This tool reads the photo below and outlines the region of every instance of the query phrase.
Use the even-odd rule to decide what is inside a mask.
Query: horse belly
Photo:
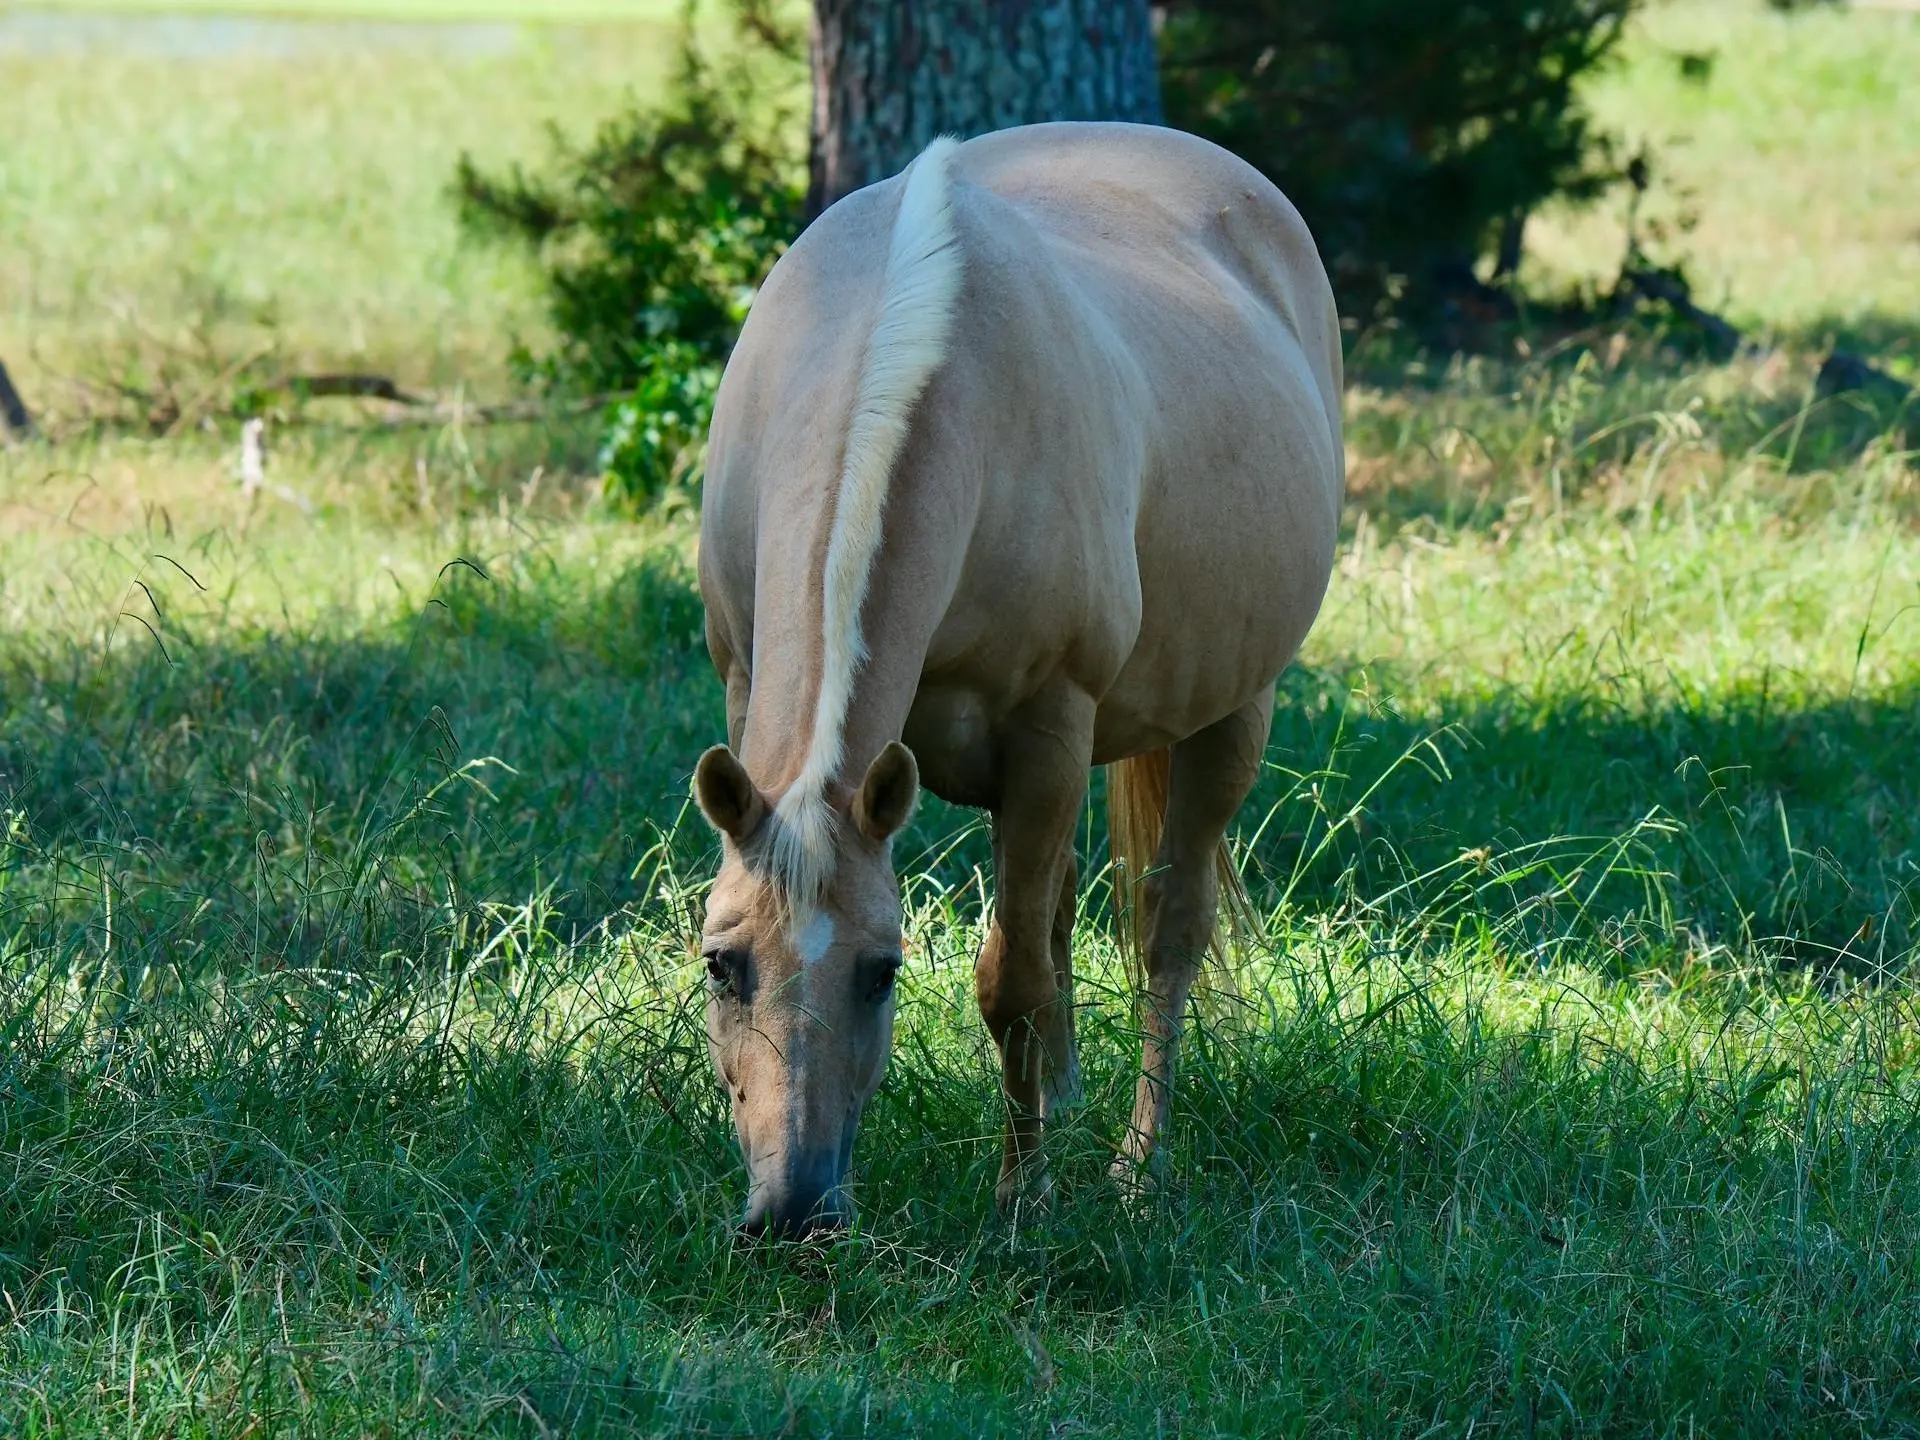
[[[1089,544],[1099,557],[1075,561],[1056,551],[1047,565],[1009,565],[1011,547],[1002,547],[960,588],[927,654],[903,736],[921,764],[923,780],[933,792],[954,803],[989,806],[997,804],[999,757],[1005,735],[1037,706],[1043,710],[1065,690],[1096,700],[1111,687],[1135,641],[1140,619],[1139,593],[1123,531],[1105,543]]]
[[[924,786],[950,803],[985,808],[991,807],[997,795],[995,717],[989,698],[974,686],[943,681],[923,682],[915,696],[901,737],[915,755]]]
[[[1137,536],[1142,614],[1132,650],[1101,703],[1096,722],[1096,761],[1102,763],[1172,744],[1227,716],[1263,692],[1293,658],[1317,615],[1331,573],[1337,536],[1341,467],[1315,396],[1299,385],[1282,384],[1204,425],[1188,429],[1163,452],[1180,458],[1149,479]]]

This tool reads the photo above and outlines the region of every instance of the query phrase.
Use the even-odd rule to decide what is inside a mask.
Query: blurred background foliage
[[[1411,7],[1398,0],[1182,0],[1170,6],[1162,37],[1163,84],[1168,122],[1217,142],[1253,163],[1296,203],[1312,227],[1346,312],[1368,314],[1391,300],[1422,307],[1475,289],[1475,265],[1488,261],[1502,278],[1516,270],[1524,218],[1549,197],[1588,202],[1624,176],[1609,135],[1591,123],[1576,83],[1613,55],[1638,0],[1443,0]]]
[[[1439,0],[1413,8],[1390,0],[1186,0],[1166,7],[1160,47],[1167,120],[1237,152],[1273,179],[1302,209],[1320,244],[1347,315],[1426,322],[1499,302],[1475,268],[1504,281],[1516,268],[1525,217],[1546,200],[1590,202],[1626,175],[1615,143],[1585,112],[1576,84],[1612,56],[1637,0]],[[522,369],[548,384],[586,393],[620,391],[599,453],[609,497],[641,507],[696,479],[718,372],[758,284],[801,226],[806,177],[803,38],[789,11],[758,0],[732,0],[728,36],[699,38],[688,7],[676,75],[659,99],[619,114],[583,149],[556,140],[546,169],[491,173],[464,159],[455,184],[469,226],[528,245],[541,257],[557,344],[541,354],[521,353]]]
[[[610,497],[640,505],[674,487],[695,483],[720,371],[760,282],[801,226],[806,174],[804,132],[791,98],[801,48],[793,29],[757,0],[735,0],[730,13],[739,40],[716,62],[696,40],[694,6],[685,8],[677,70],[657,102],[627,110],[606,122],[588,145],[573,148],[556,129],[548,169],[537,175],[518,165],[492,175],[463,155],[454,184],[464,222],[476,233],[500,235],[530,247],[540,256],[557,344],[537,355],[521,345],[516,365],[529,378],[557,389],[607,394],[613,401],[599,456]]]

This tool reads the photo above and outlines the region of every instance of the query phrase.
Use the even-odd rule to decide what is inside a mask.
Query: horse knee
[[[1208,884],[1192,886],[1165,886],[1155,899],[1147,945],[1147,974],[1150,981],[1175,980],[1184,975],[1188,980],[1204,960],[1215,927],[1217,898]]]
[[[996,928],[982,952],[975,974],[976,999],[983,1019],[995,1041],[1002,1046],[1021,1024],[1033,1025],[1058,998],[1058,986],[1049,954],[1044,945],[1032,956],[1023,957]]]
[[[1044,1022],[1058,998],[1058,986],[1050,970],[1043,976],[1034,976],[1022,983],[976,984],[976,995],[983,1020],[994,1040],[1002,1046],[1024,1026],[1036,1027]]]

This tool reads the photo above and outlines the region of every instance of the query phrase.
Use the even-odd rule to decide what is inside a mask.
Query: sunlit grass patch
[[[540,117],[585,123],[654,62],[622,31],[521,37],[501,56],[165,66],[131,57],[0,69],[0,202],[0,354],[56,418],[168,374],[190,417],[158,438],[73,423],[61,443],[0,453],[0,1433],[32,1436],[848,1434],[1906,1434],[1920,1427],[1920,1048],[1913,965],[1920,928],[1920,521],[1910,414],[1814,395],[1808,353],[1711,365],[1644,321],[1524,356],[1433,361],[1367,335],[1350,366],[1348,526],[1324,615],[1283,689],[1267,769],[1234,834],[1262,921],[1200,1007],[1177,1087],[1170,1166],[1148,1204],[1125,1204],[1107,1177],[1138,1057],[1124,966],[1112,943],[1098,779],[1084,823],[1078,994],[1087,1101],[1053,1131],[1054,1208],[1011,1226],[991,1206],[1003,1114],[970,974],[993,891],[980,819],[931,801],[899,844],[910,936],[895,1057],[856,1149],[857,1228],[820,1248],[737,1243],[744,1179],[706,1054],[693,945],[715,846],[685,798],[692,761],[725,727],[703,642],[688,514],[617,520],[590,498],[591,424],[275,401],[263,490],[241,492],[237,424],[192,406],[197,385],[265,343],[275,364],[390,368],[412,383],[505,389],[504,334],[539,322],[526,274],[461,246],[438,188],[461,145],[502,160],[541,153]],[[1859,16],[1740,19],[1828,56]],[[1849,278],[1867,307],[1902,304],[1897,266]],[[1650,126],[1689,95],[1629,72]],[[1899,172],[1903,138],[1835,101]],[[1678,34],[1666,9],[1649,12],[1636,65]],[[1790,286],[1777,323],[1827,303]],[[49,160],[77,145],[99,162],[78,174]]]
[[[1654,379],[1622,397],[1545,360],[1532,369],[1444,376],[1421,407],[1384,390],[1355,400],[1356,458],[1393,457],[1361,486],[1326,614],[1284,690],[1268,772],[1237,833],[1265,925],[1203,1007],[1180,1083],[1169,1174],[1151,1206],[1130,1210],[1105,1179],[1136,1057],[1124,969],[1110,941],[1097,808],[1088,814],[1080,995],[1088,1102],[1056,1130],[1054,1212],[1011,1230],[991,1212],[1001,1113],[970,974],[992,885],[978,825],[931,803],[903,842],[911,953],[895,1059],[856,1152],[860,1227],[823,1252],[743,1249],[731,1235],[743,1182],[705,1054],[692,945],[712,844],[685,802],[685,774],[722,722],[701,639],[685,517],[636,528],[516,475],[513,449],[436,432],[371,440],[346,464],[328,430],[288,430],[271,475],[310,503],[237,495],[228,440],[99,443],[0,459],[13,562],[0,589],[0,762],[8,838],[0,868],[0,1150],[13,1180],[0,1214],[9,1428],[23,1433],[222,1433],[255,1418],[280,1431],[677,1433],[704,1428],[876,1434],[1175,1428],[1317,1433],[1419,1424],[1887,1432],[1915,1417],[1914,1013],[1917,550],[1908,460],[1883,436],[1792,461],[1742,415],[1745,373]],[[1614,452],[1592,436],[1642,408],[1657,416]]]
[[[549,122],[578,135],[657,82],[673,59],[672,17],[650,25],[510,31],[503,53],[432,44],[320,46],[298,54],[250,53],[245,46],[194,58],[103,49],[47,54],[0,52],[0,120],[10,139],[0,163],[0,353],[28,399],[54,419],[116,408],[169,385],[188,400],[241,366],[283,374],[335,369],[387,373],[406,386],[498,396],[514,339],[540,340],[544,316],[524,257],[463,238],[447,189],[463,152],[492,165],[544,153]]]
[[[1633,146],[1649,144],[1659,182],[1642,219],[1666,227],[1657,254],[1685,262],[1701,301],[1748,326],[1815,347],[1833,337],[1908,372],[1920,357],[1915,317],[1920,309],[1920,97],[1909,78],[1920,59],[1920,14],[1862,6],[1810,5],[1786,9],[1736,0],[1647,5],[1630,32],[1624,63],[1589,87],[1596,116]],[[1624,249],[1623,199],[1582,219],[1548,213],[1528,228],[1528,274],[1551,286],[1575,276],[1609,283]]]
[[[255,15],[283,18],[423,20],[448,21],[479,20],[512,20],[532,23],[625,22],[671,23],[682,11],[680,0],[34,0],[31,10],[82,14]]]

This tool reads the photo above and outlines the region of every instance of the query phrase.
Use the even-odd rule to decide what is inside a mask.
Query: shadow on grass
[[[743,1250],[729,1232],[742,1186],[682,944],[709,843],[681,814],[684,773],[722,724],[687,575],[656,561],[583,585],[538,572],[490,581],[455,566],[422,616],[238,637],[190,621],[102,657],[11,641],[0,675],[8,821],[0,995],[0,1286],[18,1304],[6,1344],[38,1365],[0,1408],[44,1393],[81,1415],[126,1392],[122,1332],[191,1338],[233,1382],[190,1413],[362,1402],[372,1384],[422,1433],[471,1431],[504,1402],[548,1428],[772,1426],[819,1434],[876,1413],[891,1431],[1126,1426],[1152,1410],[1262,1431],[1526,1418],[1551,1401],[1606,1428],[1647,1429],[1683,1410],[1719,1434],[1787,1418],[1890,1430],[1914,1405],[1901,1347],[1920,1250],[1914,1076],[1897,985],[1873,1011],[1740,978],[1686,981],[1683,962],[1722,942],[1863,965],[1910,942],[1920,696],[1783,706],[1778,696],[1427,696],[1431,718],[1396,711],[1394,675],[1335,666],[1289,676],[1268,777],[1241,827],[1277,916],[1263,1005],[1231,1032],[1201,1033],[1182,1078],[1171,1181],[1145,1209],[1123,1207],[1103,1175],[1126,1108],[1136,1041],[1117,995],[1083,1018],[1089,1105],[1055,1132],[1060,1199],[1047,1222],[1010,1231],[990,1211],[1000,1112],[964,950],[909,969],[893,1069],[861,1139],[863,1231],[830,1251]],[[1685,1003],[1567,987],[1561,1001],[1490,999],[1504,975],[1536,976],[1569,937],[1568,958],[1622,976],[1673,963]],[[937,862],[940,883],[958,888],[984,854],[976,836]],[[151,1406],[203,1366],[183,1351],[141,1391]],[[930,806],[904,859],[947,838],[955,812]],[[1816,1353],[1832,1384],[1802,1383]]]
[[[1518,354],[1511,334],[1498,354],[1429,354],[1388,335],[1367,338],[1349,356],[1349,514],[1390,530],[1415,522],[1488,531],[1520,507],[1536,512],[1596,498],[1622,511],[1672,504],[1735,475],[1785,517],[1816,515],[1858,492],[1863,467],[1913,515],[1912,487],[1897,484],[1920,431],[1920,399],[1885,390],[1816,394],[1818,351],[1784,352],[1776,359],[1711,363],[1658,327],[1636,322],[1536,339]]]
[[[503,1400],[550,1430],[664,1433],[734,1426],[828,1433],[1041,1433],[1067,1419],[1106,1429],[1160,1409],[1263,1433],[1340,1413],[1364,1430],[1530,1414],[1544,1399],[1643,1430],[1685,1406],[1716,1433],[1852,1418],[1873,1434],[1914,1413],[1906,1350],[1886,1337],[1908,1319],[1920,1240],[1915,1068],[1894,1065],[1911,1006],[1864,1011],[1734,986],[1696,986],[1684,1004],[1576,990],[1497,1004],[1498,961],[1451,936],[1382,924],[1299,931],[1262,1010],[1230,1033],[1198,1034],[1183,1069],[1170,1174],[1145,1206],[1125,1206],[1104,1176],[1130,1093],[1135,1038],[1115,1006],[1090,1007],[1082,1026],[1089,1104],[1054,1128],[1055,1205],[1015,1229],[990,1209],[1000,1110],[964,964],[910,973],[890,1077],[866,1120],[858,1156],[863,1228],[832,1247],[743,1247],[730,1234],[742,1187],[690,987],[640,952],[565,942],[536,917],[508,929],[510,965],[421,963],[371,977],[273,969],[244,982],[93,994],[94,1012],[63,1004],[59,968],[15,954],[0,992],[1,1283],[17,1304],[4,1339],[22,1382],[0,1397],[0,1416],[44,1393],[68,1418],[102,1412],[132,1364],[116,1337],[139,1325],[162,1363],[139,1386],[150,1415],[204,1358],[224,1382],[176,1399],[199,1416],[287,1410],[364,1425],[367,1405],[400,1405],[408,1433],[471,1433]],[[1845,1391],[1799,1383],[1809,1352],[1846,1373]]]
[[[77,952],[99,947],[105,927],[124,963],[329,964],[358,968],[392,953],[416,958],[457,919],[539,895],[564,929],[584,930],[711,865],[712,841],[686,804],[686,778],[701,749],[723,733],[722,699],[704,652],[699,603],[684,569],[656,559],[586,585],[533,572],[493,581],[451,565],[426,610],[342,633],[325,623],[236,637],[211,624],[130,633],[105,656],[16,643],[0,664],[0,806],[9,815],[0,918]],[[1897,965],[1912,949],[1920,848],[1920,695],[1807,700],[1766,686],[1698,694],[1679,682],[1547,696],[1497,688],[1456,695],[1417,692],[1415,714],[1400,708],[1412,677],[1336,663],[1285,677],[1268,776],[1240,817],[1261,896],[1306,911],[1440,906],[1497,917],[1560,886],[1568,898],[1541,911],[1542,927],[1616,937],[1624,966],[1671,963],[1724,946],[1851,968]],[[930,803],[897,851],[902,871],[957,892],[988,866],[986,841],[973,814]],[[1099,826],[1088,826],[1090,875],[1104,862]],[[1570,875],[1591,885],[1575,905]]]
[[[191,619],[187,581],[173,575],[158,604],[172,624],[122,616],[115,641],[14,646],[0,662],[0,805],[11,818],[0,915],[63,931],[81,949],[112,906],[116,948],[247,964],[261,960],[359,965],[395,949],[413,955],[441,919],[486,903],[551,894],[568,924],[590,926],[638,896],[637,868],[682,807],[691,758],[723,722],[704,649],[700,608],[686,576],[663,560],[583,583],[543,574],[494,581],[464,562],[448,566],[423,610],[371,623],[332,616],[236,635],[215,615]]]

